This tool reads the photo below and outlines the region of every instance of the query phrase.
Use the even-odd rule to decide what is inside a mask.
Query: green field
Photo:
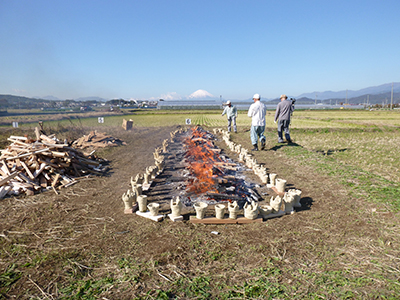
[[[126,218],[112,206],[113,218],[89,212],[100,203],[120,201],[120,195],[104,196],[97,185],[76,186],[64,191],[64,197],[46,193],[23,199],[5,199],[9,205],[0,206],[0,214],[6,218],[19,210],[13,207],[14,200],[21,209],[21,220],[7,219],[14,224],[2,232],[4,244],[0,252],[0,299],[15,296],[6,292],[24,281],[29,287],[24,299],[254,299],[398,299],[400,294],[400,236],[398,216],[400,211],[400,158],[398,148],[400,144],[400,111],[343,111],[296,111],[290,128],[294,144],[278,144],[272,110],[267,113],[267,150],[255,153],[257,161],[286,178],[308,194],[312,201],[311,207],[290,216],[269,220],[265,223],[242,226],[197,226],[187,223],[180,224],[169,222],[153,223],[133,218]],[[164,138],[169,138],[166,126],[184,125],[187,118],[209,130],[215,127],[225,128],[227,121],[218,111],[140,111],[130,115],[106,116],[104,124],[98,124],[97,118],[71,118],[44,122],[45,130],[62,138],[77,137],[94,129],[131,138],[131,153],[122,147],[98,151],[115,159],[116,166],[122,158],[127,159],[118,166],[125,167],[131,163],[132,176],[139,172],[137,165],[153,148],[135,152],[141,143],[136,137],[146,138],[151,133],[164,130],[167,136],[151,141],[158,146]],[[249,130],[251,121],[243,111],[238,118],[239,133],[230,135],[233,141],[250,148]],[[5,146],[8,135],[33,134],[34,122],[17,129],[0,128],[1,146]],[[134,120],[132,133],[121,130],[122,118]],[[235,157],[220,140],[217,144],[231,157]],[[82,200],[69,207],[68,202],[80,195]],[[94,225],[89,234],[80,228],[88,228],[92,221]],[[97,242],[105,246],[92,247],[88,245]],[[119,176],[114,185],[121,189]],[[97,178],[105,183],[113,178]],[[209,234],[213,230],[219,231],[220,235]],[[152,247],[152,243],[157,241],[159,246]],[[36,229],[36,224],[46,225]],[[62,211],[55,204],[65,207]],[[65,244],[70,239],[74,244]]]

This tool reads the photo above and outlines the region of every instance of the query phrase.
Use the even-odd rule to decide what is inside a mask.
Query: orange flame
[[[184,142],[187,148],[187,152],[186,157],[190,164],[188,168],[195,179],[188,185],[187,190],[194,193],[198,194],[207,192],[218,193],[215,182],[213,179],[213,168],[215,161],[222,161],[217,154],[210,149],[215,148],[212,142],[206,139],[206,133],[199,127],[193,128],[191,137],[184,140]]]

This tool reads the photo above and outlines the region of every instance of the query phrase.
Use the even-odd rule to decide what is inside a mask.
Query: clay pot
[[[171,209],[171,213],[172,217],[177,217],[181,215],[182,208],[183,206],[181,201],[179,197],[180,196],[177,196],[175,202],[172,198],[171,201],[170,205]]]
[[[215,206],[215,210],[216,218],[219,219],[224,219],[225,212],[226,208],[224,204],[218,204],[216,205]]]
[[[122,195],[122,201],[123,199],[125,210],[124,208],[125,213],[132,213],[133,203],[136,200],[135,195],[131,190],[128,190],[127,192]]]
[[[282,204],[282,198],[280,196],[276,196],[275,200],[274,197],[271,197],[270,204],[271,208],[272,206],[273,212],[279,212],[280,209]]]
[[[288,191],[290,193],[294,195],[295,201],[293,206],[296,207],[301,207],[301,203],[300,202],[302,191],[298,189],[292,189]]]
[[[149,177],[150,177],[148,173],[147,172],[143,174],[144,176],[143,184],[147,184],[145,185],[149,184]]]
[[[259,210],[258,205],[259,204],[254,201],[253,200],[251,204],[247,203],[244,206],[244,214],[245,218],[253,220],[257,218],[258,216]]]
[[[154,203],[149,203],[147,206],[148,210],[149,209],[151,217],[152,216],[157,216],[159,212],[160,204],[158,203],[156,203],[152,202]]]
[[[138,184],[142,184],[143,182],[143,175],[141,174],[137,174],[135,178],[136,183]]]
[[[208,206],[208,204],[203,202],[198,202],[194,204],[194,206],[196,213],[196,218],[199,219],[204,219],[204,217],[206,210]]]
[[[134,185],[134,189],[137,196],[142,195],[142,184],[138,184]]]
[[[285,212],[286,214],[290,214],[294,213],[293,204],[294,206],[295,200],[294,194],[290,193],[285,193],[283,200],[285,208]]]
[[[262,174],[259,176],[263,184],[267,184],[268,180],[268,176],[264,174]]]
[[[158,170],[158,167],[156,166],[152,166],[151,169],[152,167],[151,172],[151,178],[154,179],[156,178]]]
[[[137,198],[138,205],[139,207],[139,211],[142,212],[146,212],[147,210],[147,196],[145,195],[138,195]]]
[[[283,193],[285,192],[286,184],[287,181],[283,179],[276,179],[276,188],[279,193]]]
[[[269,176],[270,183],[273,187],[274,185],[275,187],[276,181],[277,174],[273,173],[270,173]]]
[[[134,187],[137,183],[133,177],[131,177],[131,181],[129,182],[131,182],[132,190],[134,191],[135,190]]]
[[[229,218],[232,219],[237,219],[237,216],[240,209],[239,208],[237,201],[232,202],[234,203],[230,203],[228,204]]]
[[[272,213],[273,210],[271,206],[269,205],[263,205],[259,207],[259,209],[260,213],[263,217],[268,215]]]

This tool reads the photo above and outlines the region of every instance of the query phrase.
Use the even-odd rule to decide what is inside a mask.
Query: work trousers
[[[285,133],[285,137],[288,142],[291,140],[290,135],[289,127],[290,123],[290,120],[279,120],[278,123],[278,138],[279,138],[278,142],[283,142],[283,132]]]
[[[233,122],[233,128],[234,132],[237,132],[236,121],[236,117],[234,116],[230,117],[228,119],[228,132],[231,132],[231,125]]]
[[[252,145],[254,145],[258,144],[258,138],[261,142],[263,139],[265,143],[266,140],[266,138],[264,135],[265,126],[251,126],[250,134]]]

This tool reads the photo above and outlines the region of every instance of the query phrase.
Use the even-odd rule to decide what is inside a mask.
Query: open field
[[[400,294],[400,231],[399,227],[400,195],[400,161],[398,148],[400,144],[400,113],[387,111],[296,111],[292,126],[293,145],[278,144],[272,111],[267,114],[267,150],[254,153],[258,161],[287,181],[291,186],[302,189],[302,209],[293,215],[269,220],[261,224],[210,226],[194,225],[187,222],[173,223],[167,220],[157,223],[135,216],[123,214],[122,194],[130,187],[129,179],[153,163],[152,151],[179,125],[183,125],[186,118],[191,118],[193,124],[201,124],[207,129],[226,126],[226,118],[220,116],[220,112],[143,112],[121,116],[106,116],[104,124],[97,124],[97,118],[45,121],[45,129],[61,137],[76,138],[94,129],[106,132],[127,142],[127,146],[100,150],[99,155],[111,160],[112,172],[106,177],[93,178],[61,191],[59,195],[49,192],[29,197],[0,199],[0,299],[251,299],[398,299]],[[250,148],[249,130],[250,119],[242,112],[238,117],[239,133],[231,135],[233,140]],[[18,129],[0,128],[0,147],[5,147],[8,135],[29,133],[32,137],[34,124],[27,124]],[[134,120],[134,130],[125,133],[120,127],[123,118]],[[238,158],[219,140],[217,144],[229,157]],[[260,184],[250,171],[248,177]],[[210,231],[218,231],[220,235],[213,235]]]

